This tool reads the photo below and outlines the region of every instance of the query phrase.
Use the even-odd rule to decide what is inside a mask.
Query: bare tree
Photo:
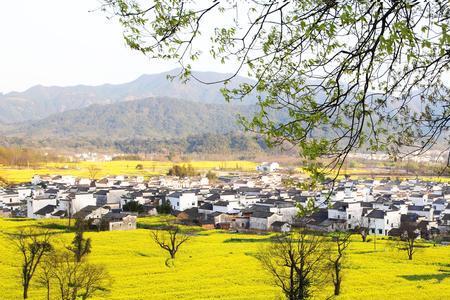
[[[362,215],[358,220],[356,225],[354,229],[354,232],[358,233],[361,236],[362,242],[366,242],[367,238],[367,237],[369,234],[369,229]]]
[[[105,268],[103,266],[90,264],[84,264],[81,269],[79,273],[78,279],[81,283],[81,289],[78,295],[84,300],[91,298],[95,294],[100,291],[107,291],[107,287],[109,287],[111,283],[111,279]]]
[[[97,177],[99,173],[101,170],[100,168],[92,164],[87,167],[89,174],[89,179],[93,180],[97,179]]]
[[[345,257],[345,253],[351,241],[351,237],[352,233],[340,231],[333,233],[332,238],[335,247],[334,250],[336,251],[331,251],[329,258],[332,269],[332,273],[331,273],[334,286],[334,295],[338,295],[340,294],[342,279],[343,278],[342,273],[342,268],[344,257]]]
[[[74,258],[71,252],[67,251],[56,252],[56,250],[48,261],[48,268],[50,271],[49,278],[49,282],[54,284],[60,299],[65,300],[88,299],[90,298],[99,291],[107,291],[111,283],[110,277],[106,270],[103,266],[95,265],[91,264],[84,260],[77,262]]]
[[[51,236],[50,232],[36,229],[31,227],[27,227],[18,231],[17,233],[10,234],[10,238],[15,244],[22,256],[21,274],[23,291],[23,299],[28,299],[28,292],[31,281],[37,269],[45,255],[49,253],[52,249],[52,246],[50,242]]]
[[[50,264],[48,256],[43,260],[40,267],[37,279],[37,283],[45,288],[47,292],[46,293],[46,299],[48,300],[52,299],[50,298],[51,292],[51,281],[52,275],[51,264]]]
[[[415,223],[403,222],[399,229],[400,237],[396,245],[399,250],[408,252],[407,253],[409,261],[413,259],[413,255],[415,254],[417,249],[416,240],[420,235],[420,231]]]
[[[166,226],[158,230],[151,231],[151,237],[156,244],[163,249],[167,251],[170,255],[170,259],[175,259],[176,254],[181,246],[190,239],[190,235],[183,231],[179,225],[168,221]]]
[[[273,277],[276,285],[281,288],[287,299],[292,300],[299,300],[310,299],[313,295],[314,289],[318,287],[326,277],[327,272],[327,259],[328,247],[326,239],[321,236],[308,233],[304,228],[299,231],[287,235],[279,236],[267,247],[259,252],[257,257],[261,262],[263,266]]]

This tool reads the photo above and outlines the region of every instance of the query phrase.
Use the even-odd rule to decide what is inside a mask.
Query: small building
[[[286,232],[290,232],[291,230],[291,226],[289,223],[280,221],[276,221],[272,223],[271,228],[272,231],[285,233]]]
[[[262,164],[257,166],[256,169],[257,171],[264,172],[273,172],[279,169],[279,164],[276,162],[269,163],[267,162],[263,162]]]
[[[173,210],[183,211],[190,208],[199,206],[198,205],[198,198],[195,192],[187,191],[183,191],[185,192],[176,192],[172,193],[167,196],[167,200],[169,201],[171,206]]]
[[[137,217],[134,215],[127,213],[120,213],[110,212],[105,215],[102,218],[103,229],[110,230],[108,231],[125,230],[133,230],[137,228]]]

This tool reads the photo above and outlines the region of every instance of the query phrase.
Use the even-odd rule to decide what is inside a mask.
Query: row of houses
[[[417,180],[400,181],[396,180],[345,180],[333,185],[326,185],[320,190],[311,191],[294,188],[285,188],[282,183],[287,175],[272,173],[220,176],[213,186],[206,178],[156,177],[146,181],[141,177],[113,176],[94,181],[66,176],[33,177],[31,183],[0,190],[0,207],[3,215],[24,216],[31,218],[56,218],[81,217],[91,220],[93,224],[100,228],[112,230],[136,229],[136,212],[126,211],[130,203],[137,203],[140,207],[139,213],[145,215],[156,215],[158,207],[165,206],[182,222],[212,228],[219,228],[240,231],[288,231],[300,222],[313,229],[322,231],[367,229],[370,235],[394,235],[403,222],[413,222],[423,228],[425,235],[450,232],[450,186],[440,183],[425,182]],[[298,215],[299,207],[305,207],[310,203],[314,203],[315,212],[299,220]]]

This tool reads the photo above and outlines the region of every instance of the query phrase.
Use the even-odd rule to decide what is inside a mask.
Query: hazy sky
[[[119,83],[130,81],[145,73],[156,73],[176,68],[175,64],[151,61],[141,54],[133,51],[126,47],[122,37],[122,30],[116,21],[109,20],[99,11],[89,12],[99,7],[99,2],[95,0],[1,0],[0,8],[0,92],[22,91],[36,84],[49,85],[61,85]],[[198,70],[205,70],[226,71],[224,67],[213,67],[207,63],[200,63],[194,67]]]
[[[174,69],[178,65],[165,62],[151,61],[140,53],[133,51],[126,46],[122,37],[122,29],[116,20],[108,20],[102,12],[97,10],[100,5],[99,0],[0,0],[0,93],[6,93],[12,91],[22,91],[34,85],[57,85],[61,86],[83,84],[94,85],[106,83],[121,83],[133,80],[142,74],[157,73]],[[194,65],[194,70],[209,70],[223,72],[229,72],[234,71],[233,65],[221,65],[206,58]],[[446,80],[450,76],[445,74]]]

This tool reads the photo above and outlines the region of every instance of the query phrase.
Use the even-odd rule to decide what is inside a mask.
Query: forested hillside
[[[76,139],[81,137],[85,139],[100,138],[107,138],[113,140],[120,140],[132,138],[182,138],[192,135],[199,135],[207,133],[220,134],[242,131],[237,122],[237,114],[249,116],[256,110],[256,106],[233,106],[225,104],[204,104],[170,98],[150,98],[139,100],[106,105],[93,105],[83,109],[73,110],[51,116],[42,120],[11,126],[3,132],[5,136],[29,137],[40,139],[47,137],[58,139]]]

